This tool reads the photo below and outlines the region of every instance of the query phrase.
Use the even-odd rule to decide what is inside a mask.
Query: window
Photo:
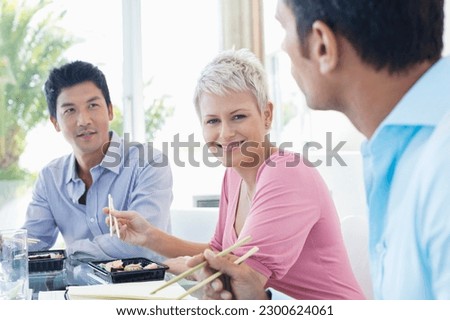
[[[171,163],[174,180],[174,197],[173,208],[184,208],[192,206],[194,195],[219,195],[224,168],[205,166],[202,131],[193,107],[192,96],[198,75],[207,62],[211,60],[221,48],[221,18],[219,1],[203,0],[190,1],[176,0],[161,0],[157,1],[141,1],[142,63],[143,82],[149,84],[144,87],[144,108],[161,97],[165,106],[173,108],[173,115],[166,118],[163,126],[154,137],[154,146],[167,152]],[[277,0],[263,0],[265,37],[265,63],[268,71],[272,98],[275,102],[276,114],[271,139],[278,144],[293,143],[291,149],[301,152],[305,142],[314,141],[325,144],[326,132],[333,132],[333,142],[346,141],[343,150],[349,161],[347,169],[336,165],[319,167],[335,198],[337,205],[343,212],[360,211],[364,205],[359,203],[352,207],[356,199],[363,199],[359,146],[363,138],[342,114],[330,111],[313,111],[306,107],[304,98],[291,77],[289,59],[280,49],[283,32],[274,17]],[[57,26],[74,36],[76,42],[65,54],[66,60],[85,60],[97,65],[105,72],[113,103],[121,112],[124,104],[123,87],[122,0],[95,1],[89,0],[54,0],[40,13],[41,17],[49,13],[67,11]],[[57,134],[48,120],[27,133],[25,150],[20,158],[19,166],[35,174],[52,159],[71,152],[70,146],[66,143],[61,134]],[[12,188],[10,182],[0,180],[0,228],[20,225],[31,194],[29,186]],[[450,54],[450,19],[446,19],[444,55]],[[356,185],[341,185],[350,174],[360,177]],[[190,137],[201,145],[192,153],[188,146]],[[450,3],[446,2],[446,14],[450,17]],[[0,87],[4,82],[4,76],[0,73]],[[25,3],[37,3],[37,1],[29,0]],[[0,51],[0,68],[3,62]]]
[[[284,31],[275,17],[275,13],[277,0],[264,0],[264,6],[266,66],[269,76],[275,108],[276,120],[274,127],[272,141],[276,141],[278,145],[284,144],[289,149],[302,154],[312,161],[320,160],[324,161],[317,168],[328,185],[339,214],[343,216],[353,214],[364,214],[366,210],[361,158],[359,151],[363,137],[343,114],[335,111],[321,111],[311,110],[306,104],[305,97],[296,84],[291,75],[290,61],[287,55],[281,51],[281,43],[284,36]],[[334,147],[341,142],[345,142],[339,154],[347,166],[343,166],[334,159],[331,165],[326,165],[324,151],[328,142]],[[312,148],[305,153],[304,148],[308,142],[319,143],[323,148],[319,150]]]
[[[107,78],[113,104],[120,106],[122,102],[122,71],[120,67],[122,63],[122,0],[99,1],[81,0],[76,1],[66,0],[54,0],[35,15],[33,25],[50,14],[58,14],[64,11],[66,12],[62,19],[56,22],[58,28],[74,37],[75,42],[64,55],[65,59],[69,61],[76,60],[85,60],[99,66]],[[53,159],[71,152],[71,148],[61,135],[57,133],[50,122],[44,118],[43,122],[27,133],[25,142],[26,146],[20,158],[19,166],[35,175],[49,162]],[[22,225],[28,203],[31,198],[31,188],[32,180],[27,182],[3,180],[0,184],[0,228],[12,228]],[[27,7],[34,5],[39,1],[23,1]],[[20,4],[22,1],[15,1]]]
[[[164,126],[154,139],[154,146],[168,153],[174,180],[174,195],[173,208],[181,208],[192,207],[194,195],[219,195],[223,173],[223,167],[211,168],[205,165],[203,158],[205,154],[203,147],[204,143],[200,125],[193,103],[193,96],[197,78],[203,68],[219,51],[220,39],[220,24],[218,2],[209,0],[184,1],[172,0],[164,1],[142,1],[142,40],[143,74],[144,82],[152,81],[145,89],[146,105],[156,98],[163,96],[167,96],[165,103],[174,107],[173,116],[167,118]],[[201,147],[191,148],[186,147],[190,136],[196,142],[200,143]]]
[[[105,15],[105,1],[80,0],[76,1],[64,0],[56,0],[46,9],[50,12],[60,12],[67,11],[59,26],[75,37],[75,42],[65,54],[66,61],[83,60],[98,66],[104,73],[107,80],[112,102],[116,106],[121,108],[122,102],[122,71],[120,67],[122,63],[122,4],[121,0],[108,0],[108,14]],[[32,172],[37,172],[54,158],[70,153],[71,149],[61,134],[57,133],[49,121],[45,121],[35,129],[27,135],[26,149],[20,160],[20,165]]]

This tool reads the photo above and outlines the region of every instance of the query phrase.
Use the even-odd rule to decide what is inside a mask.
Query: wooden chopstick
[[[194,286],[178,297],[177,296],[176,300],[180,300],[201,288],[215,279],[221,276],[222,272],[219,271],[205,279],[200,282]],[[240,264],[259,250],[259,248],[255,246],[251,249],[245,254],[236,260],[233,262],[238,265]]]
[[[31,244],[35,244],[40,242],[41,240],[34,238],[28,238],[26,239],[27,243]],[[20,241],[21,243],[21,240],[19,239],[15,239],[13,240],[17,242]],[[7,239],[11,240],[13,238],[5,237],[3,239]],[[0,235],[0,241],[1,243],[2,238]]]
[[[154,294],[159,291],[174,283],[175,283],[189,275],[206,266],[207,262],[205,261],[189,269],[175,277],[166,282],[166,283],[150,292],[150,294]],[[242,239],[241,239],[234,244],[228,248],[222,251],[217,254],[219,256],[224,256],[232,251],[237,248],[250,241],[251,240],[251,236],[250,235],[246,237]]]
[[[108,194],[108,204],[110,216],[110,236],[114,235],[113,234],[113,221],[114,223],[114,224],[117,236],[120,240],[120,231],[118,225],[118,221],[116,217],[114,215],[113,217],[112,211],[115,210],[114,207],[113,200],[111,194]]]
[[[31,244],[35,244],[39,242],[41,241],[39,239],[31,238],[27,238],[27,242]]]
[[[111,213],[112,209],[112,198],[111,194],[108,194],[108,205],[110,217],[109,222],[110,235],[112,238],[113,234],[113,218]]]

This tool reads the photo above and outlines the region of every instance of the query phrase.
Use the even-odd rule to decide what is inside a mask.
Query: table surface
[[[65,290],[67,286],[93,285],[98,284],[104,284],[109,283],[93,273],[93,269],[85,262],[80,261],[69,258],[64,261],[63,270],[47,272],[35,272],[29,273],[29,286],[32,291],[32,299],[36,301],[39,297],[39,292],[44,291],[52,291]],[[183,279],[180,284],[183,288],[187,289],[194,285],[195,282]],[[165,274],[165,280],[167,280],[174,276],[167,271]]]
[[[71,259],[65,259],[63,268],[62,270],[45,272],[33,272],[29,273],[29,286],[33,293],[32,299],[38,299],[39,291],[48,291],[65,290],[67,286],[78,285],[90,285],[103,283],[101,279],[94,275],[93,275],[91,267],[87,263]]]

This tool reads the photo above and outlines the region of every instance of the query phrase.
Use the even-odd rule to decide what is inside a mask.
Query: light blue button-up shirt
[[[33,191],[32,200],[27,210],[27,218],[24,226],[28,231],[29,237],[41,239],[39,243],[30,246],[29,250],[44,250],[49,248],[55,243],[59,230],[63,236],[68,254],[80,259],[93,259],[100,260],[135,257],[143,257],[160,261],[161,257],[149,250],[127,244],[116,237],[110,237],[109,227],[105,222],[106,217],[101,208],[108,207],[108,194],[112,195],[116,210],[134,210],[140,213],[155,226],[170,233],[170,206],[172,199],[172,173],[166,157],[159,151],[146,144],[137,146],[125,141],[112,132],[110,146],[102,162],[90,170],[93,182],[87,193],[86,204],[80,204],[79,200],[85,192],[85,185],[76,172],[76,161],[73,154],[56,159],[49,164],[41,171]]]
[[[364,159],[365,182],[369,209],[370,237],[370,254],[374,294],[376,299],[450,299],[450,56],[440,60],[419,79],[377,129],[372,138],[363,144],[362,151]]]

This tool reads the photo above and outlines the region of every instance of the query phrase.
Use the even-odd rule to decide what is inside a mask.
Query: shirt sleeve
[[[216,227],[215,232],[211,240],[210,245],[211,248],[216,251],[223,251],[223,235],[227,217],[227,208],[229,203],[228,198],[229,195],[228,190],[228,177],[229,169],[227,169],[224,176],[222,183],[221,195],[219,203],[219,214],[218,221]]]
[[[429,153],[428,161],[432,161],[432,165],[425,168],[424,167],[419,198],[421,205],[419,209],[419,216],[417,228],[422,249],[423,260],[425,263],[425,267],[434,299],[450,299],[450,221],[449,217],[450,203],[450,135],[446,140],[435,149],[440,151]],[[450,131],[450,122],[447,127]]]
[[[253,246],[259,246],[259,251],[246,262],[254,269],[269,278],[278,279],[283,277],[297,260],[301,253],[309,233],[319,219],[321,214],[320,209],[321,197],[326,196],[326,192],[318,182],[318,174],[315,170],[300,163],[293,165],[293,161],[299,161],[292,157],[287,160],[274,162],[270,165],[266,165],[260,173],[250,213],[239,237],[252,236],[252,241],[234,252],[238,256],[242,255]]]
[[[22,228],[27,229],[28,237],[40,239],[40,241],[34,244],[29,244],[28,250],[31,251],[47,250],[53,246],[58,236],[58,230],[50,208],[45,185],[45,171],[42,171],[39,175],[32,192],[32,199],[27,209],[26,216],[26,221]]]
[[[164,165],[157,165],[161,162],[161,154],[152,163],[148,164],[140,171],[135,183],[129,190],[121,190],[121,192],[128,192],[129,194],[127,207],[115,209],[122,210],[130,210],[139,212],[148,221],[156,227],[167,232],[171,232],[170,221],[170,207],[172,200],[172,175],[170,167],[168,163]],[[116,237],[111,238],[108,232],[97,236],[93,240],[85,239],[78,240],[72,243],[71,248],[71,253],[80,259],[94,257],[98,259],[124,258],[131,257],[145,257],[159,261],[163,258],[154,252],[142,247],[135,246],[127,244]]]

